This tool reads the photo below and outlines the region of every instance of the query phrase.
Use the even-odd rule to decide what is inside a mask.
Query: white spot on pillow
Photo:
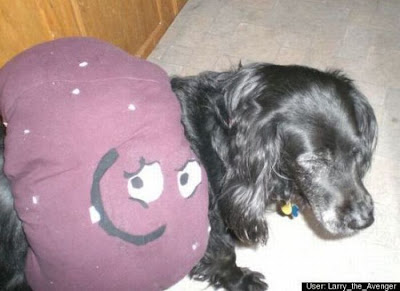
[[[29,129],[25,129],[24,132],[24,134],[29,134],[30,132],[30,130]]]
[[[80,89],[79,88],[75,88],[72,92],[72,94],[76,95],[80,94]]]
[[[197,242],[195,242],[192,246],[192,250],[194,251],[198,248],[200,244]]]
[[[82,67],[80,68],[85,67],[88,65],[88,62],[84,61],[85,62],[81,62],[79,65],[79,67]]]
[[[90,217],[91,221],[93,224],[99,222],[101,218],[100,214],[94,206],[91,206],[89,209]]]
[[[6,128],[8,125],[8,123],[7,122],[3,122],[3,124]]]
[[[39,202],[39,196],[33,196],[32,199],[33,204],[38,204]]]
[[[131,111],[135,111],[136,109],[135,105],[133,104],[129,104],[128,109]]]

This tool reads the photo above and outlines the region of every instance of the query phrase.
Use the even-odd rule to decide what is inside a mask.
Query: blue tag
[[[295,204],[293,204],[292,207],[292,215],[293,217],[297,217],[299,213],[299,207]]]

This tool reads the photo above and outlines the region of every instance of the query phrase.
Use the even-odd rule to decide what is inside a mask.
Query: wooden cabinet
[[[145,57],[149,54],[187,0],[1,0],[0,5],[0,67],[11,58],[25,49],[41,42],[67,36],[92,36],[112,43],[136,56]]]

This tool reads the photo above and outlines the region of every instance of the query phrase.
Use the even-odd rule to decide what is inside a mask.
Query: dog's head
[[[255,241],[264,240],[267,230],[264,214],[267,205],[271,199],[288,200],[294,195],[302,196],[310,205],[316,217],[326,230],[334,234],[348,234],[367,227],[373,223],[373,200],[361,181],[369,167],[377,136],[377,125],[373,111],[366,99],[354,86],[352,82],[339,72],[323,72],[300,66],[278,66],[257,64],[241,68],[224,88],[226,104],[230,121],[230,134],[226,137],[229,142],[228,150],[222,148],[220,156],[227,166],[227,170],[223,193],[220,199],[220,208],[229,225],[239,238],[245,241]]]

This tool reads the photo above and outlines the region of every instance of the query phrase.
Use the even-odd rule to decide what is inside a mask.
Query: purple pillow
[[[136,58],[109,44],[90,38],[66,38],[38,45],[17,56],[0,70],[0,109],[8,131],[5,141],[5,173],[10,180],[15,198],[15,206],[30,244],[26,265],[27,280],[34,290],[158,290],[167,288],[185,276],[204,254],[208,238],[208,203],[206,175],[185,139],[180,121],[180,107],[170,87],[169,78],[163,70],[147,61]]]

